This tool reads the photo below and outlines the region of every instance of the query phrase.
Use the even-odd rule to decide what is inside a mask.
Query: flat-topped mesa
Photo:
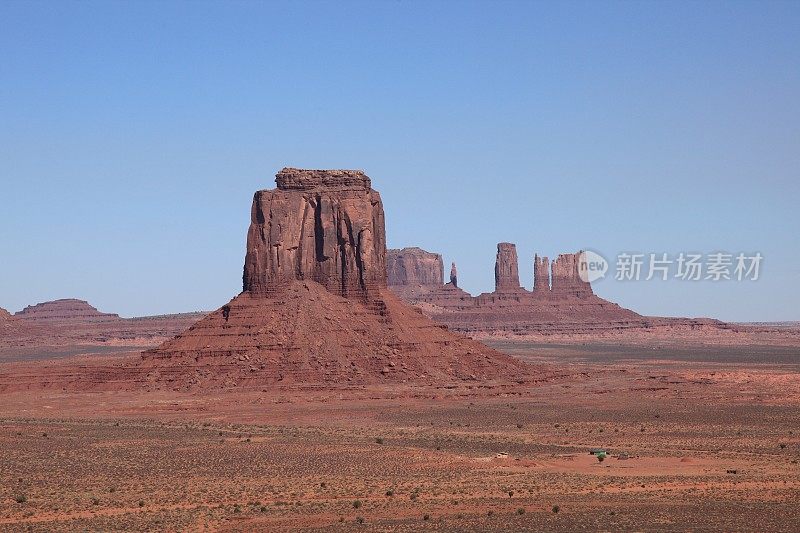
[[[29,306],[16,313],[15,317],[31,322],[55,323],[98,322],[119,319],[119,315],[100,312],[86,301],[75,299],[61,299]]]
[[[329,291],[344,296],[367,296],[369,292],[386,286],[386,252],[384,212],[379,193],[371,188],[370,179],[360,170],[306,170],[285,168],[276,175],[277,189],[257,191],[254,195],[243,276],[243,291],[255,296],[272,294],[294,280],[310,280],[321,284]]]
[[[548,293],[550,290],[550,265],[548,257],[540,257],[537,253],[534,258],[534,268],[533,291],[535,293]]]
[[[457,288],[458,287],[457,278],[457,270],[456,263],[452,261],[451,265],[450,276],[450,283],[451,283],[453,287]]]
[[[509,243],[498,243],[497,248],[495,271],[495,290],[498,292],[512,290],[518,290],[521,288],[519,280],[518,265],[518,259],[515,244]]]
[[[442,286],[444,269],[441,254],[431,253],[417,247],[399,249],[388,249],[386,258],[387,270],[387,282],[389,286],[433,286],[438,287]]]
[[[571,254],[561,254],[552,262],[551,269],[552,275],[551,279],[552,287],[552,294],[556,295],[575,296],[582,297],[592,295],[593,293],[590,283],[581,279],[579,272],[580,261],[583,251]]]

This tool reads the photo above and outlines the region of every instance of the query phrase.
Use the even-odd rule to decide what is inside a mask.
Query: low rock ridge
[[[15,317],[28,322],[53,323],[99,321],[118,320],[120,315],[101,312],[84,300],[74,299],[61,299],[28,306],[14,315]]]

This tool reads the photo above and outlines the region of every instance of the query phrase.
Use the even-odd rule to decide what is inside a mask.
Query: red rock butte
[[[277,188],[255,192],[247,241],[242,293],[177,337],[142,355],[142,364],[148,371],[147,380],[185,387],[207,384],[229,386],[292,383],[360,384],[381,382],[440,383],[461,380],[522,380],[531,370],[527,365],[436,324],[386,289],[387,275],[384,211],[380,196],[362,170],[304,170],[286,167],[276,175]]]

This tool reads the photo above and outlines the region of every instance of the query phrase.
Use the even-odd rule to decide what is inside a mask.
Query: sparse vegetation
[[[518,508],[517,510],[517,514],[520,515],[526,514],[525,513],[525,509],[523,508]]]
[[[384,443],[384,439],[381,437],[378,437],[374,439],[377,444],[382,444]]]
[[[27,496],[24,494],[18,494],[18,495],[14,497],[14,501],[19,504],[23,504],[23,503],[27,502]]]
[[[560,510],[560,509],[559,505],[555,505],[553,506],[552,507],[552,512],[557,514]]]
[[[355,500],[352,504],[353,508],[358,509],[362,507],[362,502],[359,500]]]

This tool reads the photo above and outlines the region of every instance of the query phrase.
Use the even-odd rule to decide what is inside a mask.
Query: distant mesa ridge
[[[582,252],[560,254],[553,262],[536,254],[533,259],[533,289],[529,291],[521,286],[520,281],[516,245],[504,242],[497,245],[495,268],[495,291],[473,296],[457,286],[455,267],[453,266],[450,283],[441,284],[442,266],[441,256],[415,247],[388,251],[387,260],[389,267],[388,285],[390,289],[406,301],[418,307],[427,316],[451,329],[474,336],[576,334],[603,332],[668,325],[723,325],[719,322],[708,319],[672,319],[644,316],[594,295],[590,282],[582,280],[578,271]]]
[[[84,300],[72,299],[61,299],[29,306],[18,312],[13,316],[28,322],[39,323],[100,322],[120,319],[119,315],[101,312]]]

